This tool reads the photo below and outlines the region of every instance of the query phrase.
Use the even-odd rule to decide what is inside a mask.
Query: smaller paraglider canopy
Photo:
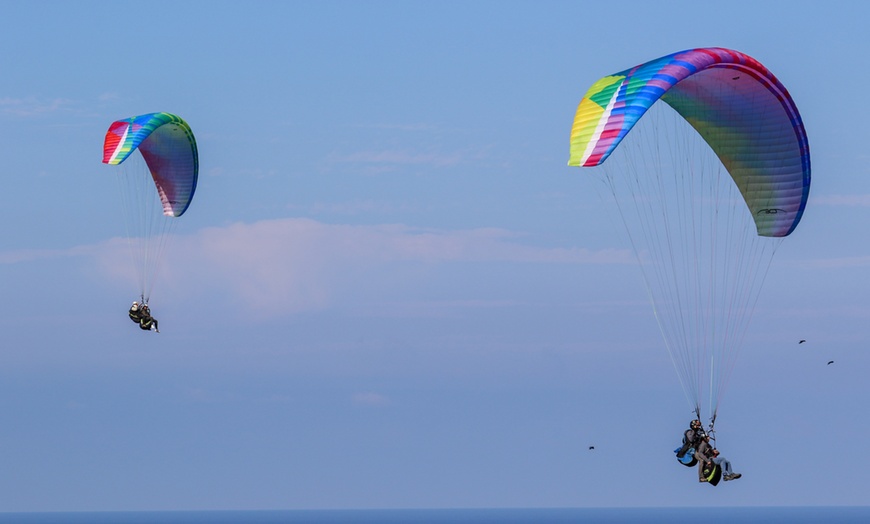
[[[190,127],[181,117],[168,113],[160,112],[137,116],[113,122],[106,133],[104,144],[103,163],[114,165],[122,164],[137,148],[142,155],[151,173],[163,206],[163,215],[179,218],[188,208],[195,192],[198,176],[198,153],[195,139]]]

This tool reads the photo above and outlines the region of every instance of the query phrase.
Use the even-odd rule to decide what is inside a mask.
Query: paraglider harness
[[[152,326],[155,322],[154,318],[150,314],[150,310],[146,306],[142,313],[139,323],[140,329],[145,330],[151,330]]]
[[[674,450],[678,461],[685,466],[690,467],[697,465],[699,461],[695,456],[696,452],[695,446],[698,445],[698,439],[708,438],[715,443],[715,435],[714,426],[716,417],[714,413],[707,430],[703,430],[703,425],[697,428],[691,428],[694,432],[692,440],[688,440],[688,436],[684,433],[684,442],[682,446]],[[705,463],[699,473],[705,482],[713,486],[717,486],[722,477],[722,472],[720,467],[715,463],[710,460],[709,464]],[[700,421],[699,409],[696,409],[695,414],[697,416],[696,420]],[[711,449],[715,449],[715,445],[711,445]]]
[[[128,314],[131,320],[139,325],[140,329],[150,331],[153,327],[156,331],[157,325],[157,321],[151,316],[149,307],[144,297],[140,297],[140,302],[134,302],[129,311]]]
[[[715,432],[714,427],[716,416],[715,413],[710,421],[707,430],[704,430],[702,425],[697,428],[692,428],[694,431],[693,438],[689,441],[688,430],[684,433],[682,446],[675,449],[674,452],[678,461],[685,466],[690,467],[697,465],[698,460],[694,457],[696,446],[699,440],[705,437],[709,437],[712,443],[712,447],[715,447]],[[696,408],[694,412],[697,421],[701,421],[700,410]]]

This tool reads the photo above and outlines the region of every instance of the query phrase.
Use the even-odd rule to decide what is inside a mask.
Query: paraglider
[[[129,317],[133,322],[138,324],[142,330],[153,330],[159,334],[158,321],[151,316],[150,309],[148,305],[144,303],[140,305],[137,301],[134,301],[128,313]]]
[[[103,151],[103,164],[122,165],[117,174],[127,230],[127,237],[139,283],[139,300],[133,304],[129,312],[130,320],[139,323],[141,329],[157,331],[157,322],[151,315],[148,304],[161,259],[176,221],[188,210],[196,189],[198,176],[198,153],[195,138],[188,124],[181,118],[173,114],[160,112],[137,116],[113,122],[105,135]]]
[[[622,222],[641,272],[665,344],[691,408],[698,420],[705,410],[709,417],[707,434],[712,437],[719,406],[777,247],[799,224],[808,199],[811,175],[808,139],[798,109],[785,87],[764,65],[744,53],[722,48],[699,48],[680,51],[602,78],[590,87],[578,105],[571,132],[569,165],[584,167],[601,183],[602,192],[615,200],[615,213],[602,219]],[[717,479],[700,472],[702,478]]]

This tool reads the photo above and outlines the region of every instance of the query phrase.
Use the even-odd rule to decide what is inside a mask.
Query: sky
[[[868,434],[870,292],[870,174],[861,87],[868,84],[866,26],[870,8],[859,2],[558,2],[0,2],[5,24],[0,43],[0,329],[0,511],[799,505],[866,505],[869,456],[847,445]],[[671,452],[692,415],[661,339],[632,253],[612,226],[608,207],[581,170],[566,166],[574,109],[597,78],[672,52],[704,45],[740,49],[765,64],[790,90],[808,131],[813,168],[812,188],[802,223],[777,251],[717,421],[719,446],[744,478],[709,489],[678,465]],[[114,120],[160,110],[182,116],[194,130],[201,173],[194,201],[177,225],[150,302],[162,332],[149,334],[133,327],[125,313],[135,295],[113,167],[100,164],[103,135]]]

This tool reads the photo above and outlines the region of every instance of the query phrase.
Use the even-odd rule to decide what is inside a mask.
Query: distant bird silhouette
[[[589,450],[593,450],[596,448],[593,446],[589,446]]]
[[[829,365],[835,362],[832,360],[827,363],[827,365]]]
[[[806,340],[803,340],[803,339],[799,341],[799,344],[802,344],[806,342]]]

